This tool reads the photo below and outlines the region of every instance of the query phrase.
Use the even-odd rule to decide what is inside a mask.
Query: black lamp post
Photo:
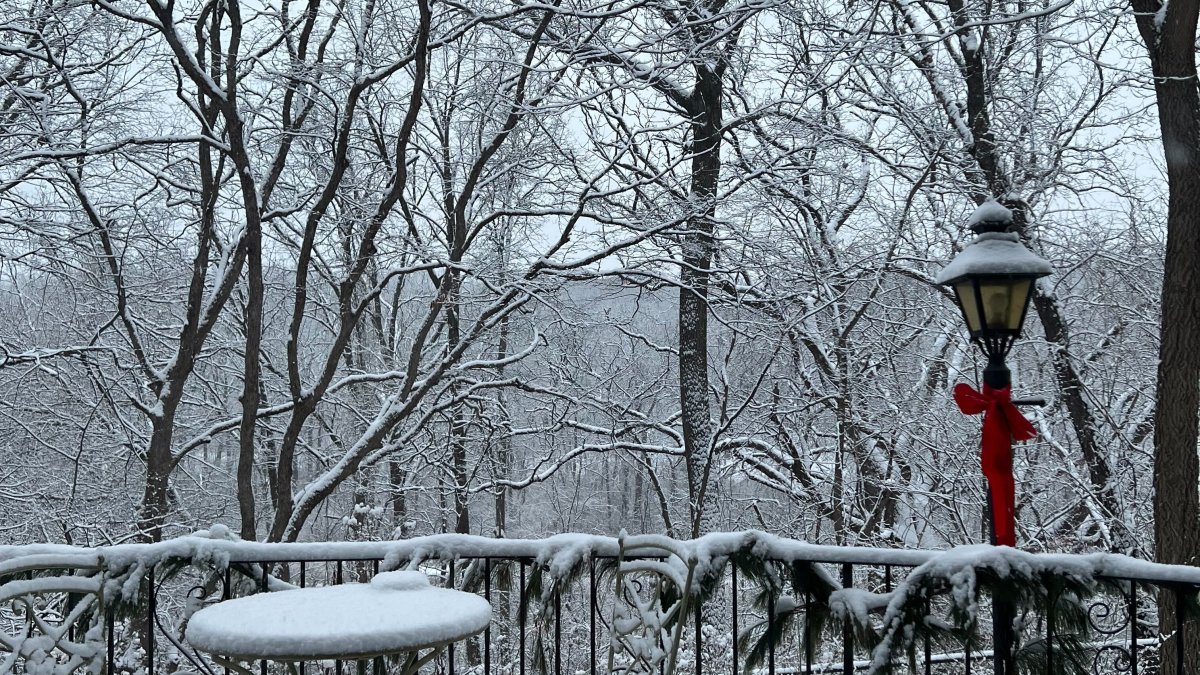
[[[1012,212],[991,199],[976,209],[967,225],[978,235],[938,274],[937,283],[951,287],[969,330],[972,339],[989,359],[983,374],[984,383],[996,390],[1011,384],[1010,372],[1005,363],[1005,358],[1020,333],[1028,308],[1034,280],[1050,274],[1052,269],[1049,263],[1028,250],[1020,242],[1017,234],[1008,232],[1012,224]]]
[[[1053,272],[1050,264],[1024,247],[1016,234],[1008,231],[1012,225],[1012,214],[1008,209],[990,199],[975,210],[967,225],[978,235],[938,274],[937,283],[951,287],[972,339],[989,359],[983,373],[984,385],[993,390],[1007,389],[1011,384],[1011,373],[1004,360],[1015,341],[1020,335],[1035,280]],[[1013,608],[1007,600],[997,597],[994,601],[993,642],[995,652],[994,667],[996,675],[1012,675],[1016,669],[1011,657]],[[994,517],[989,517],[992,544],[996,544],[996,523]],[[992,514],[992,499],[989,491],[988,513]]]

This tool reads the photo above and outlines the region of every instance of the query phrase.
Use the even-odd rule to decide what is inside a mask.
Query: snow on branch
[[[0,344],[0,368],[26,364],[32,364],[44,369],[43,361],[58,357],[81,356],[91,352],[105,352],[110,353],[114,351],[112,347],[100,345],[86,345],[58,348],[37,348],[18,353],[11,353]]]

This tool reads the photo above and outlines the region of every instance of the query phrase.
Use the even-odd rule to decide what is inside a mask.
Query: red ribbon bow
[[[954,387],[954,399],[961,411],[967,415],[983,414],[982,469],[988,481],[992,499],[993,518],[997,544],[1015,546],[1015,485],[1012,468],[1012,440],[1022,441],[1033,439],[1036,435],[1036,430],[1011,401],[1011,391],[1009,387],[994,389],[985,384],[981,393],[963,382]]]

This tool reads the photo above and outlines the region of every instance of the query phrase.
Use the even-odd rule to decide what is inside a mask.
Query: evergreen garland
[[[748,543],[728,557],[743,577],[755,583],[758,589],[752,605],[767,617],[749,627],[739,636],[738,643],[742,653],[743,671],[748,673],[765,665],[772,649],[783,643],[788,636],[804,633],[809,653],[816,653],[822,635],[831,615],[830,595],[841,587],[818,564],[807,561],[786,562],[767,560],[755,550],[754,541]],[[786,580],[793,596],[784,596]],[[794,598],[806,598],[804,603]]]

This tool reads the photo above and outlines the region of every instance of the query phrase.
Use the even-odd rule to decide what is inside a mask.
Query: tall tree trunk
[[[1153,72],[1169,189],[1166,251],[1162,295],[1162,311],[1154,441],[1154,502],[1156,559],[1162,563],[1196,565],[1200,560],[1200,507],[1197,488],[1200,483],[1200,459],[1197,455],[1200,390],[1200,241],[1200,94],[1198,90],[1195,47],[1198,0],[1173,0],[1167,5],[1157,0],[1132,0],[1137,26],[1147,48]],[[1159,629],[1170,636],[1163,650],[1163,675],[1200,672],[1200,628],[1193,623],[1186,631],[1185,662],[1181,670],[1175,667],[1177,606],[1172,592],[1159,596]]]
[[[500,434],[495,447],[496,451],[493,472],[494,479],[507,480],[511,469],[512,455],[511,421],[503,389],[497,392],[496,407],[499,418]],[[499,486],[494,491],[494,535],[497,539],[507,537],[507,501],[509,490],[508,486]],[[495,252],[499,260],[500,271],[497,285],[502,288],[510,282],[509,268],[510,230],[506,227],[495,240]],[[506,371],[504,361],[509,355],[509,320],[506,315],[501,321],[498,330],[495,358],[499,364],[495,370],[496,379],[503,379]],[[508,600],[511,589],[511,572],[507,566],[502,566],[497,577],[504,605],[501,609],[501,616],[508,616]]]
[[[469,495],[467,488],[468,475],[467,440],[467,423],[463,402],[454,406],[449,428],[453,483],[453,500],[455,520],[454,533],[470,534]],[[444,273],[452,276],[449,281],[451,289],[446,315],[447,325],[447,350],[455,350],[461,342],[461,277],[453,270],[448,270]],[[459,227],[456,222],[452,230],[454,252],[461,252],[464,246],[465,227]],[[458,391],[457,387],[450,387],[451,395],[457,395]]]
[[[682,429],[687,473],[692,536],[699,536],[703,529],[704,511],[711,459],[712,429],[709,399],[708,363],[708,297],[710,274],[714,251],[714,228],[715,200],[719,184],[722,113],[722,83],[719,75],[704,66],[696,66],[697,79],[690,103],[692,144],[691,191],[692,208],[698,210],[689,221],[689,230],[683,239],[678,310],[679,384]]]
[[[240,535],[243,540],[256,542],[257,538],[253,477],[255,458],[255,431],[257,415],[264,392],[261,383],[261,367],[259,363],[263,297],[261,273],[261,256],[257,246],[252,243],[254,250],[249,253],[247,269],[251,279],[245,319],[246,339],[246,349],[244,367],[244,383],[242,395],[242,417],[239,427],[239,452],[236,476],[240,523]]]
[[[453,410],[449,428],[453,483],[453,501],[455,521],[454,533],[470,534],[469,495],[467,488],[468,475],[467,440],[467,422],[463,403],[458,403]],[[452,351],[461,344],[461,290],[462,278],[457,271],[449,269],[444,274],[449,275],[449,300],[446,310],[447,332],[447,350]],[[466,229],[464,220],[453,217],[450,226],[451,256],[453,260],[460,260],[465,246]],[[452,386],[450,390],[451,395],[457,395],[459,388]]]
[[[146,466],[146,478],[138,526],[140,539],[153,542],[161,541],[168,511],[169,476],[173,467],[171,448],[174,426],[174,407],[169,412],[165,410],[161,416],[153,420],[150,443],[147,449]]]
[[[502,390],[497,395],[497,407],[501,426],[500,435],[495,446],[494,479],[508,479],[512,460],[511,422],[508,415],[508,407]],[[496,571],[497,598],[496,605],[499,615],[505,619],[510,618],[513,587],[512,567],[502,564]],[[494,491],[494,537],[503,538],[507,537],[508,503],[509,487],[499,486]],[[500,324],[497,344],[496,359],[502,362],[509,355],[509,327],[508,318],[504,317]],[[507,282],[507,241],[497,246],[502,259],[502,284]],[[503,378],[505,369],[501,364],[496,370],[497,378]]]
[[[263,306],[262,237],[261,209],[265,203],[258,190],[246,144],[246,133],[236,96],[230,96],[224,103],[222,111],[229,143],[229,156],[236,167],[244,216],[247,283],[247,299],[244,324],[245,330],[245,345],[241,401],[242,415],[239,427],[239,456],[237,472],[238,496],[242,539],[256,541],[255,505],[252,480],[255,450],[255,434],[259,404],[261,367],[260,360]],[[240,4],[232,1],[226,7],[230,21],[229,58],[224,62],[226,91],[235,92],[237,87],[236,56],[240,43],[241,27]]]

